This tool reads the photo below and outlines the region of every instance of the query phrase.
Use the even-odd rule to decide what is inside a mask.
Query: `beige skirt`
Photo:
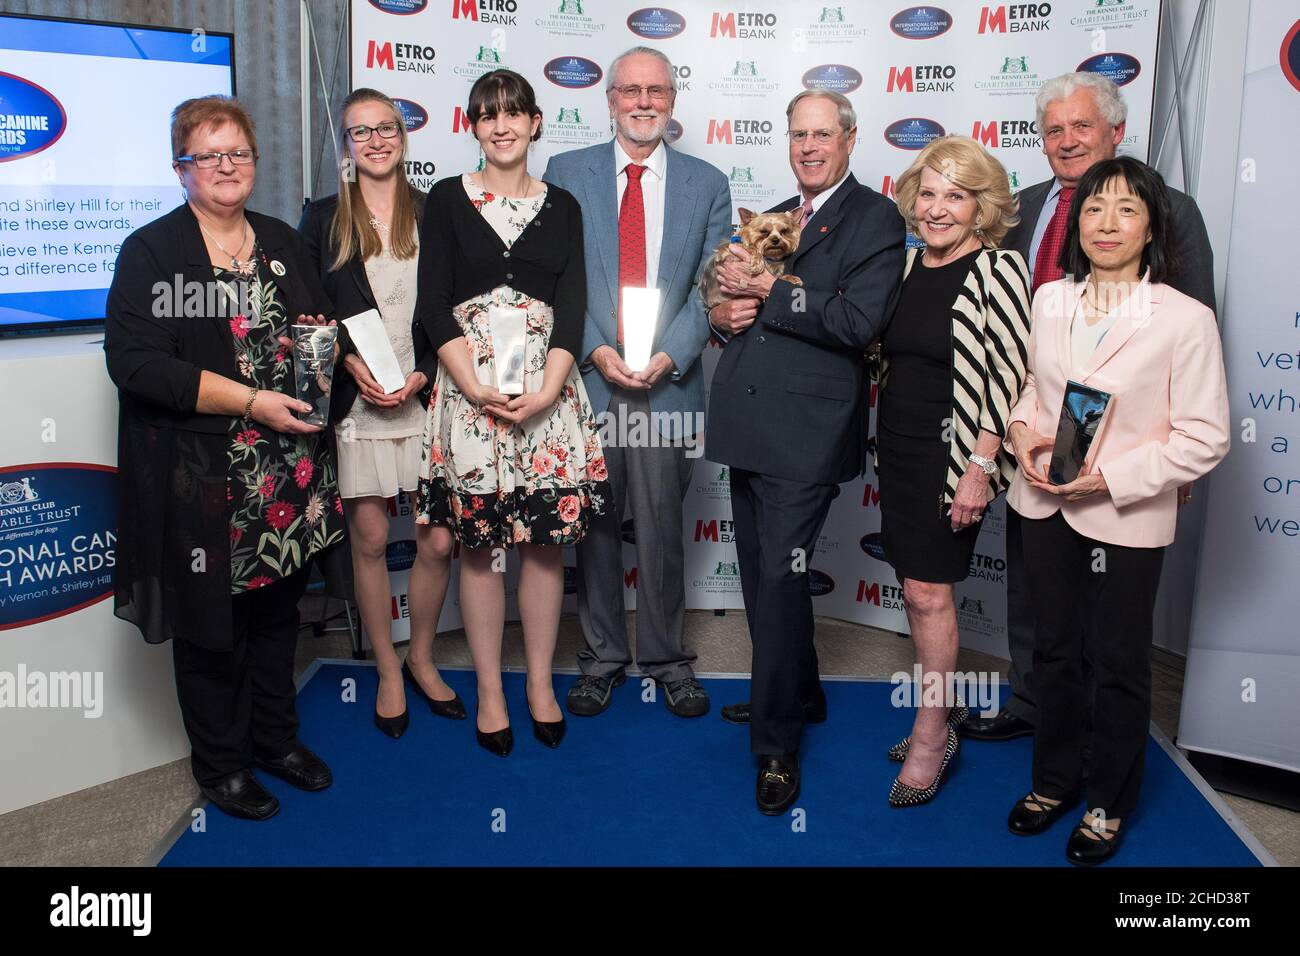
[[[388,498],[395,497],[399,491],[414,492],[417,488],[421,453],[422,435],[417,434],[406,437],[370,439],[358,438],[351,441],[338,440],[338,481],[341,497],[345,499],[372,496]]]

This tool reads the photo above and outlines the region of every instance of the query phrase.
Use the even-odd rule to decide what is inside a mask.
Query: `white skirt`
[[[407,437],[370,439],[358,438],[351,441],[338,440],[338,481],[341,497],[346,499],[370,496],[393,498],[401,491],[414,492],[417,487],[421,455],[422,435],[418,433]]]

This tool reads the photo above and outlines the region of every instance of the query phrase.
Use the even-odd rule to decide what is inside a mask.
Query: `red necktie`
[[[620,303],[617,327],[617,341],[621,349],[624,340],[621,295],[621,289],[627,287],[644,287],[646,283],[646,231],[641,177],[646,167],[630,163],[626,167],[627,185],[623,195],[618,218],[619,242],[619,269]]]
[[[812,198],[805,198],[802,207],[803,212],[801,224],[801,229],[806,227],[814,212],[812,206]]]
[[[1035,261],[1032,283],[1031,294],[1036,291],[1042,284],[1062,278],[1063,274],[1058,262],[1066,237],[1068,215],[1075,189],[1071,187],[1062,187],[1059,193],[1056,207],[1041,241]]]

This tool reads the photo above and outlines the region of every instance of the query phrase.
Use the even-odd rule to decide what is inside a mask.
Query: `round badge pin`
[[[270,268],[274,275],[279,276],[283,276],[287,273],[285,267],[279,260],[272,260],[270,263]]]

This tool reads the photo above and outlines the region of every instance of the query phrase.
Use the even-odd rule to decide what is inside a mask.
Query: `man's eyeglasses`
[[[175,162],[191,162],[198,168],[214,168],[221,165],[223,157],[229,157],[232,163],[236,165],[248,165],[254,163],[257,158],[257,153],[251,149],[237,149],[232,151],[220,152],[205,152],[175,157]]]
[[[359,125],[348,128],[347,133],[353,142],[364,142],[369,140],[374,132],[378,133],[381,138],[388,139],[396,137],[399,132],[399,123],[389,121],[373,127],[365,125]]]
[[[814,131],[802,130],[790,130],[786,132],[790,141],[798,146],[805,143],[810,135],[817,144],[824,145],[829,143],[839,134],[839,130],[822,129]]]
[[[646,91],[652,100],[666,100],[673,92],[672,87],[659,85],[645,86],[634,84],[627,84],[613,87],[620,97],[627,100],[639,99],[642,89]]]

